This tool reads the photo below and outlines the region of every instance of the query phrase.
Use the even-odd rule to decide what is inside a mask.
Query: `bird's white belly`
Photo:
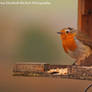
[[[77,59],[83,56],[86,56],[84,57],[89,56],[90,52],[91,54],[91,49],[87,46],[81,43],[79,40],[75,39],[77,45],[77,49],[76,47],[75,51],[69,51],[71,50],[68,51],[70,56],[73,58]]]

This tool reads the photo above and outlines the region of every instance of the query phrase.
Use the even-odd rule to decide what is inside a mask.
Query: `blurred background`
[[[25,61],[26,62],[43,62],[51,64],[67,64],[67,65],[71,64],[75,61],[67,55],[65,53],[62,47],[60,37],[57,33],[59,31],[63,28],[68,26],[72,27],[76,29],[77,28],[77,24],[78,0],[45,0],[51,2],[51,5],[33,5],[29,6],[25,5],[26,6],[20,5],[10,5],[0,6],[0,74],[1,72],[0,79],[0,92],[83,92],[84,88],[92,81],[74,80],[65,79],[45,78],[40,78],[20,77],[16,77],[12,76],[12,66],[17,62]],[[0,0],[1,1],[19,1],[17,0]],[[23,1],[33,1],[31,0],[20,0]],[[46,1],[44,0],[35,0],[38,1]]]
[[[2,6],[0,9],[0,35],[1,41],[0,54],[0,58],[5,59],[12,59],[14,63],[17,62],[22,61],[39,62],[43,62],[53,64],[72,64],[73,62],[73,61],[70,57],[66,55],[62,47],[60,37],[57,33],[59,31],[63,28],[66,27],[71,26],[69,27],[77,28],[77,10],[78,12],[77,5],[77,0],[69,0],[71,1],[63,0],[49,0],[50,3],[51,1],[51,5],[30,5],[32,6],[26,5],[10,5]],[[27,1],[29,0],[25,0],[23,1]],[[44,1],[45,0],[40,0],[42,1]]]

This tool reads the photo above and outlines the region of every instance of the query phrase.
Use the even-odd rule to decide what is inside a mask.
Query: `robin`
[[[77,59],[76,60],[74,64],[75,65],[80,65],[82,61],[89,57],[91,55],[92,51],[91,48],[86,44],[82,42],[84,41],[79,40],[77,35],[79,35],[81,34],[76,31],[75,30],[75,29],[68,27],[69,28],[64,28],[59,32],[56,33],[60,34],[60,37],[62,41],[62,45],[64,49],[65,52],[73,58]]]

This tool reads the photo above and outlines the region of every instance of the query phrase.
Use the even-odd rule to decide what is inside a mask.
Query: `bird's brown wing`
[[[76,38],[82,42],[83,44],[88,45],[92,50],[92,39],[89,38],[88,34],[81,32],[77,32]]]
[[[76,34],[76,38],[84,44],[88,46],[92,49],[92,38],[91,40],[87,33],[82,32],[77,30],[73,30],[78,34]],[[80,65],[84,65],[85,67],[85,65],[88,66],[92,66],[92,54],[91,54],[86,58],[84,59],[86,60],[81,61]]]

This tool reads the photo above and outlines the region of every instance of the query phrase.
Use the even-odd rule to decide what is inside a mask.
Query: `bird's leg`
[[[79,62],[81,62],[77,59],[72,65],[80,65]]]
[[[75,62],[71,65],[76,65],[76,60]]]
[[[75,65],[81,65],[84,60],[88,57],[86,54],[84,54],[81,56],[76,60]]]

